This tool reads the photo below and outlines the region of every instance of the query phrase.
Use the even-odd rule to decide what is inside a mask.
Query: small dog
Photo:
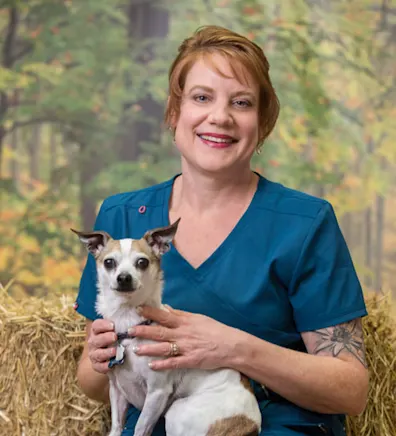
[[[261,413],[247,377],[232,369],[207,370],[193,369],[184,369],[153,371],[148,364],[156,357],[138,356],[133,352],[134,346],[152,341],[128,337],[126,333],[129,328],[135,325],[149,322],[139,315],[137,308],[143,304],[167,310],[161,303],[163,284],[163,274],[160,265],[161,256],[169,250],[178,226],[178,221],[172,225],[147,232],[140,240],[127,239],[115,240],[106,232],[80,232],[73,230],[96,259],[98,279],[98,290],[96,309],[99,314],[113,322],[118,336],[117,355],[108,366],[115,366],[109,373],[111,412],[112,425],[110,436],[120,436],[123,428],[128,403],[132,404],[141,411],[135,430],[134,436],[147,436],[151,434],[154,427],[161,415],[165,415],[166,425],[166,434],[170,436],[253,436],[258,435],[261,429]]]

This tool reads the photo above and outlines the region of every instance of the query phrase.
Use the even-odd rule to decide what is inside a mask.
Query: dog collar
[[[124,332],[120,333],[117,333],[117,341],[116,356],[112,357],[109,361],[108,367],[111,368],[114,366],[123,364],[125,359],[125,347],[121,344],[122,340],[127,339],[132,339],[136,336],[130,335],[127,333],[129,332]],[[153,321],[151,320],[146,320],[136,325],[151,325]]]
[[[117,342],[119,342],[123,340],[124,339],[130,338],[134,338],[136,336],[130,335],[128,335],[128,332],[117,333]],[[138,324],[137,325],[137,326],[144,325],[150,325],[154,322],[151,320],[145,320]]]

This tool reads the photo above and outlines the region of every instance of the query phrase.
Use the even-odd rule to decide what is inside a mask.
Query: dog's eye
[[[149,260],[146,258],[139,258],[136,262],[136,267],[142,270],[144,270],[148,267],[149,263]]]
[[[114,269],[116,267],[116,263],[114,259],[110,258],[104,260],[104,265],[106,269],[111,270],[109,269]]]

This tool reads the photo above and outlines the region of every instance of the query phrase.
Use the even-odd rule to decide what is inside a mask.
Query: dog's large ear
[[[155,255],[159,257],[165,253],[170,250],[170,244],[175,236],[180,219],[180,218],[169,226],[155,229],[147,232],[144,236],[144,238],[152,249]]]
[[[108,233],[103,231],[87,232],[82,232],[72,229],[71,230],[77,234],[80,240],[86,247],[89,252],[96,258],[100,253],[103,249],[111,237]]]

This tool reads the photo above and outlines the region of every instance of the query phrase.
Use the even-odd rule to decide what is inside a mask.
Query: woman
[[[160,326],[131,326],[131,335],[157,340],[159,344],[142,346],[138,354],[165,357],[153,364],[152,370],[181,367],[219,368],[232,367],[251,378],[263,415],[262,435],[344,434],[344,414],[356,415],[364,409],[368,390],[368,378],[360,317],[367,315],[362,292],[347,248],[331,206],[327,202],[273,183],[251,170],[250,160],[273,129],[279,112],[279,104],[268,74],[269,66],[262,49],[247,39],[221,27],[209,26],[200,29],[180,46],[178,55],[170,69],[170,89],[166,117],[181,157],[181,174],[164,183],[139,191],[115,195],[104,201],[94,228],[107,231],[115,238],[128,237],[139,238],[149,229],[166,225],[182,217],[173,247],[163,258],[165,277],[164,302],[177,309],[167,313],[146,307],[143,316],[159,322]],[[96,291],[95,263],[90,255],[82,277],[76,307],[87,318],[86,341],[77,375],[81,388],[91,398],[108,402],[108,360],[116,354],[113,345],[115,335],[110,322],[97,318],[94,306]],[[123,435],[132,435],[139,411],[130,407]],[[161,419],[155,430],[155,436],[164,435],[164,423]],[[177,343],[179,355],[169,357],[171,342]]]

